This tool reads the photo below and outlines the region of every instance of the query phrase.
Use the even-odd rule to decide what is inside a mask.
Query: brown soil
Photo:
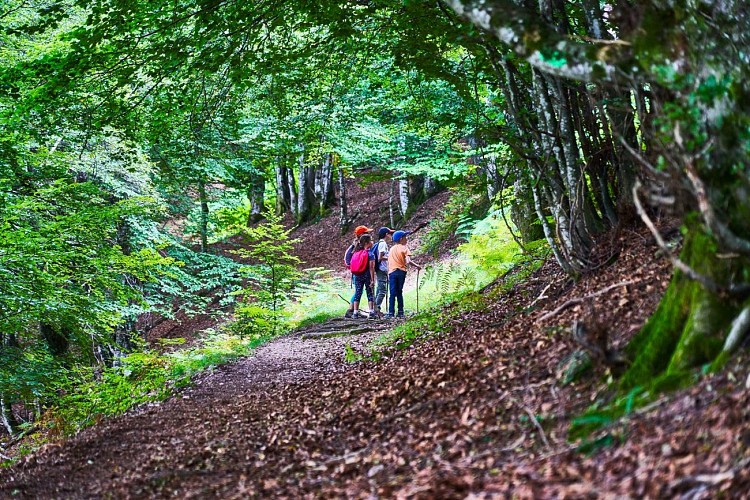
[[[748,464],[750,391],[746,385],[747,371],[744,353],[723,374],[707,376],[692,388],[663,396],[655,405],[638,410],[609,430],[619,441],[589,456],[573,450],[565,435],[572,420],[607,390],[603,368],[579,383],[561,388],[554,375],[559,362],[571,351],[569,324],[592,313],[605,325],[615,346],[631,337],[655,307],[668,282],[670,269],[644,231],[626,232],[615,243],[622,248],[615,263],[573,283],[552,262],[490,304],[487,310],[455,319],[450,332],[391,355],[378,363],[344,364],[344,345],[360,350],[373,334],[306,341],[297,334],[277,339],[253,356],[203,376],[194,387],[161,404],[148,406],[90,428],[63,443],[49,446],[0,474],[0,495],[18,498],[178,497],[183,498],[316,497],[480,498],[512,496],[525,498],[627,496],[742,497],[750,488]],[[545,321],[540,319],[567,302],[625,281],[634,282],[560,311]]]

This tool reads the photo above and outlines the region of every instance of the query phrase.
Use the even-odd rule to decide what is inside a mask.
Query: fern
[[[473,219],[470,215],[466,214],[467,215],[463,215],[459,218],[459,222],[455,232],[456,237],[464,241],[468,241],[475,227],[477,221]]]
[[[452,262],[447,269],[441,274],[439,282],[439,290],[441,297],[444,296],[450,292],[451,278],[456,264]]]
[[[455,290],[456,292],[473,290],[476,286],[477,282],[477,273],[473,268],[467,267],[460,272],[456,285]]]
[[[425,286],[425,285],[433,279],[439,270],[440,265],[426,267],[423,278],[419,283],[418,287],[421,291]]]

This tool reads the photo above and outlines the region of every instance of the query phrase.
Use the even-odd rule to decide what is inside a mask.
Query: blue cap
[[[395,231],[387,227],[381,227],[378,232],[378,237],[381,239],[386,238],[384,237],[388,234],[393,234],[394,232]]]
[[[396,231],[393,235],[392,237],[393,241],[397,243],[405,236],[412,233],[409,231]]]

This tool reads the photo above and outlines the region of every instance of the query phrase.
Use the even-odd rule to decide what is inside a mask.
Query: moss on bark
[[[689,279],[681,272],[676,271],[655,313],[628,346],[627,351],[633,363],[620,381],[620,388],[625,391],[638,386],[649,387],[663,379],[673,379],[688,374],[690,369],[714,361],[721,352],[724,340],[732,321],[739,311],[739,305],[708,291],[699,283]],[[737,259],[721,259],[716,257],[716,247],[712,238],[695,227],[688,234],[681,253],[681,259],[695,270],[719,283],[726,283],[742,268]]]

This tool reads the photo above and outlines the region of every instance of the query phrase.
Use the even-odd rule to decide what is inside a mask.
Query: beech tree
[[[530,161],[531,171],[551,192],[558,240],[556,255],[565,268],[586,270],[585,249],[589,247],[585,203],[597,201],[600,214],[610,218],[623,212],[617,207],[631,204],[675,266],[675,275],[656,313],[628,347],[634,364],[620,382],[626,389],[646,382],[655,375],[675,376],[694,366],[721,360],[748,331],[748,264],[750,233],[746,215],[748,142],[748,32],[750,18],[741,2],[705,3],[621,2],[608,6],[606,17],[597,2],[527,4],[511,1],[448,1],[448,5],[459,15],[498,39],[506,54],[499,62],[506,76],[508,102],[515,122],[531,149],[549,160],[540,165]],[[646,200],[684,206],[685,237],[679,257],[669,249],[651,221]],[[605,169],[595,164],[583,171],[576,167],[575,150],[586,152],[586,159],[605,163]],[[533,120],[543,126],[526,125],[522,109],[535,109]],[[530,82],[531,93],[516,91],[520,82]],[[577,136],[571,135],[571,126],[579,125]],[[544,135],[533,137],[532,130],[538,130]],[[517,97],[531,98],[524,105]],[[596,197],[586,193],[601,189]],[[521,71],[531,74],[524,81]],[[548,168],[552,159],[558,168]]]

